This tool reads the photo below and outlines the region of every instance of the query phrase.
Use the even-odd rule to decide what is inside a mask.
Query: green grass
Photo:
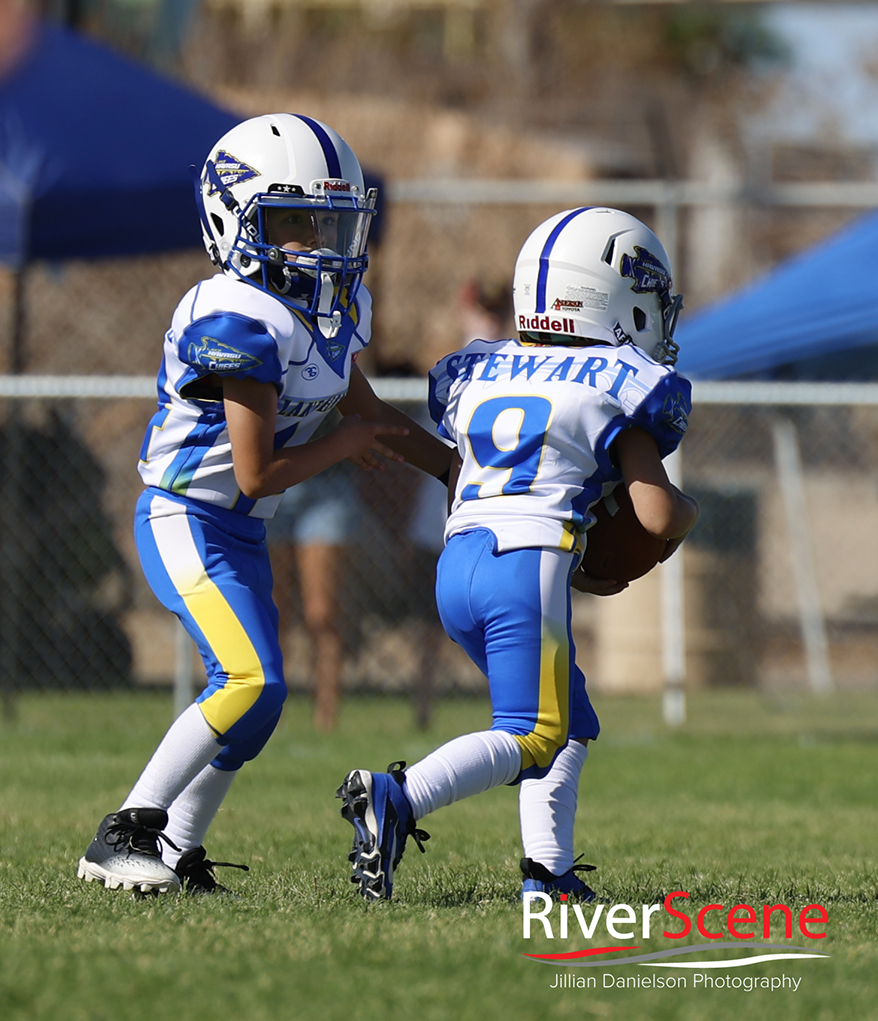
[[[878,700],[866,695],[823,700],[734,693],[692,697],[688,724],[676,733],[662,727],[657,700],[599,699],[604,732],[585,765],[576,845],[599,869],[592,882],[607,900],[637,905],[659,901],[671,890],[687,890],[692,908],[706,904],[821,903],[829,910],[828,938],[817,943],[832,959],[771,963],[712,975],[801,977],[799,991],[667,990],[600,988],[602,972],[631,976],[657,972],[635,966],[566,970],[598,976],[598,989],[550,990],[559,969],[525,960],[520,953],[583,949],[584,939],[523,941],[517,877],[518,840],[515,792],[505,787],[446,809],[425,821],[432,838],[423,857],[411,846],[398,874],[394,903],[366,906],[347,882],[350,829],[338,818],[334,789],[351,766],[382,769],[393,758],[414,761],[448,738],[489,724],[486,704],[456,700],[442,705],[430,734],[413,732],[409,707],[401,701],[351,698],[335,736],[312,733],[307,705],[294,699],[263,755],[240,775],[208,838],[210,856],[251,864],[249,876],[231,870],[224,876],[241,898],[138,898],[75,880],[75,864],[101,816],[118,805],[170,720],[167,695],[23,697],[18,721],[0,726],[0,1015],[3,1021],[146,1021],[214,1018],[409,1021],[529,1021],[546,1018],[703,1019],[878,1019],[878,870],[875,853],[878,824]],[[659,925],[643,947],[665,949]]]

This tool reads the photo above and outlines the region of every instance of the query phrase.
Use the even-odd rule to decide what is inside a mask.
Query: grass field
[[[523,941],[517,867],[519,851],[515,791],[503,788],[446,809],[423,823],[433,836],[423,857],[411,846],[398,874],[394,903],[366,906],[346,879],[350,828],[338,818],[334,790],[350,767],[383,768],[393,759],[416,760],[444,739],[488,725],[487,705],[463,700],[443,704],[430,734],[413,732],[409,706],[399,700],[349,699],[338,734],[326,738],[310,731],[308,706],[294,700],[262,757],[240,775],[209,836],[208,851],[213,858],[250,863],[251,873],[223,873],[241,898],[133,898],[75,880],[75,865],[101,816],[117,806],[170,720],[168,695],[23,697],[18,720],[0,726],[0,1017],[5,1021],[146,1021],[214,1018],[408,1021],[570,1018],[671,1019],[878,1019],[878,796],[878,698],[864,694],[821,700],[737,693],[691,698],[689,723],[677,733],[664,730],[656,700],[598,700],[604,731],[583,772],[576,846],[599,868],[590,881],[609,902],[653,903],[675,889],[691,893],[690,905],[785,902],[797,910],[815,901],[828,909],[827,939],[813,942],[832,959],[775,962],[737,969],[739,975],[799,977],[799,990],[683,989],[602,988],[602,968],[562,969],[529,961],[520,954],[583,949],[584,939]],[[597,989],[551,989],[559,972],[598,975]],[[629,964],[606,973],[634,976],[658,972]],[[659,927],[645,948],[666,947]],[[810,943],[794,931],[793,944]]]

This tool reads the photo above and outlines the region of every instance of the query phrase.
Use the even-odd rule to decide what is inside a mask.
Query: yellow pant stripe
[[[522,750],[522,770],[534,764],[542,768],[548,767],[558,750],[566,742],[569,725],[569,664],[570,652],[566,627],[562,633],[557,622],[544,617],[542,625],[542,643],[539,690],[539,704],[537,722],[529,735],[515,735]]]
[[[222,671],[229,675],[225,685],[201,703],[200,707],[209,726],[221,737],[257,702],[265,683],[264,670],[256,650],[239,619],[220,590],[207,574],[191,534],[185,515],[175,514],[153,521],[153,534],[164,565],[173,584],[216,656]],[[237,668],[233,674],[226,666],[235,663]]]

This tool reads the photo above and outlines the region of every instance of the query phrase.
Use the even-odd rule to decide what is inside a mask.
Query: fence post
[[[178,623],[176,628],[175,645],[174,711],[175,720],[194,700],[194,674],[192,658],[192,640],[182,625]]]
[[[829,660],[828,644],[808,525],[806,497],[799,445],[795,427],[791,419],[784,415],[776,415],[772,421],[772,429],[778,478],[786,516],[799,612],[799,620],[806,656],[809,685],[812,691],[819,694],[829,693],[835,688]]]
[[[661,565],[662,646],[663,690],[663,719],[670,728],[682,725],[686,720],[685,666],[686,655],[683,553],[682,546],[670,559]],[[682,460],[679,448],[665,459],[665,466],[670,482],[682,489]]]

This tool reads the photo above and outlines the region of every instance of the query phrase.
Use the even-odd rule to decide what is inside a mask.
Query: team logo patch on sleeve
[[[190,342],[187,347],[185,361],[192,366],[198,366],[213,372],[229,374],[235,372],[250,371],[262,365],[262,361],[253,355],[208,336],[202,336],[200,340]]]
[[[621,265],[621,276],[633,278],[634,282],[632,289],[637,293],[661,292],[670,290],[671,284],[671,278],[669,272],[660,260],[645,249],[639,246],[635,246],[635,257],[624,254]]]
[[[261,176],[259,171],[253,168],[224,150],[218,150],[214,162],[217,174],[222,184],[228,187]],[[207,194],[212,195],[219,191],[212,181]]]
[[[664,419],[674,431],[684,434],[688,427],[689,402],[682,392],[678,391],[666,397],[662,409]]]

